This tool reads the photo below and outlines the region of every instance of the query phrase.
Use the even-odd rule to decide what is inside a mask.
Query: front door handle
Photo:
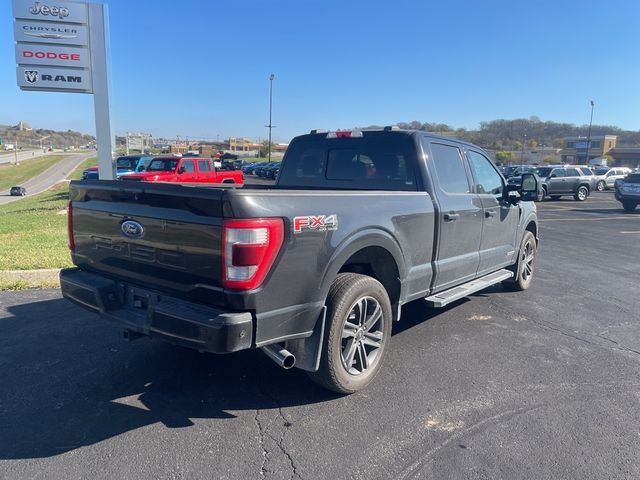
[[[445,222],[451,222],[455,221],[459,218],[459,214],[452,212],[448,212],[450,213],[445,213],[443,217]]]
[[[488,218],[495,217],[496,213],[496,212],[492,210],[489,210],[485,211],[485,217]]]

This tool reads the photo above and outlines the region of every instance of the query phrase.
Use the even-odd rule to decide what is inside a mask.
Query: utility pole
[[[271,154],[272,132],[272,128],[274,128],[272,124],[272,89],[273,81],[276,76],[272,73],[269,78],[270,82],[269,103],[269,125],[267,126],[269,130],[268,145],[268,162],[271,162]]]
[[[594,107],[594,102],[592,99],[590,102],[591,107],[591,111],[589,127],[588,131],[587,144],[586,154],[585,165],[589,166],[589,158],[590,140],[592,124],[593,115]]]
[[[14,151],[15,165],[19,165],[18,160],[18,152],[17,154],[18,148],[18,136],[16,133],[16,138],[14,147]]]

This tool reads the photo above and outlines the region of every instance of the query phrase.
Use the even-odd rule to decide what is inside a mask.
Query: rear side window
[[[458,147],[435,143],[431,143],[432,160],[438,179],[441,189],[448,193],[470,193],[470,188],[466,171],[461,153]]]
[[[198,168],[200,172],[209,172],[211,171],[211,167],[209,161],[207,160],[198,160]]]
[[[371,132],[355,138],[333,138],[313,137],[303,138],[294,142],[290,145],[283,162],[278,182],[279,186],[345,189],[417,191],[417,186],[414,169],[416,161],[416,149],[411,137],[407,135],[385,134],[378,132]]]
[[[191,160],[186,160],[188,161],[183,161],[182,165],[181,165],[184,169],[185,172],[191,173],[195,172],[195,166],[193,161]]]

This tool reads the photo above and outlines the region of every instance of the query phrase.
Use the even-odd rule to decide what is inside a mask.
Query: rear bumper
[[[640,192],[636,193],[627,192],[623,192],[617,189],[616,188],[615,194],[615,198],[619,201],[635,201],[640,202]]]
[[[250,312],[229,312],[174,298],[159,292],[128,283],[112,280],[106,277],[74,268],[62,270],[60,274],[60,283],[63,296],[82,307],[118,324],[126,330],[150,336],[159,337],[171,342],[203,351],[215,353],[228,353],[251,348],[253,341],[253,320]]]

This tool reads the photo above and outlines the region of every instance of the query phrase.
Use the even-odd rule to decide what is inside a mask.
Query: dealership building
[[[597,136],[591,136],[590,146],[586,137],[575,136],[571,137],[565,137],[563,140],[563,149],[559,152],[562,163],[575,164],[581,164],[586,165],[590,159],[601,158],[608,154],[611,150],[616,148],[617,140],[617,135],[599,135]],[[587,156],[587,146],[588,148],[588,159]]]

